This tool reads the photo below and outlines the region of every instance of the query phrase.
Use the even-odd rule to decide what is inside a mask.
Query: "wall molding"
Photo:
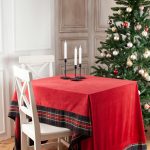
[[[60,18],[59,16],[60,20],[60,28],[59,32],[87,32],[88,30],[88,0],[81,0],[84,1],[84,5],[82,5],[84,8],[83,7],[85,15],[84,21],[84,25],[65,25],[64,20],[64,15],[63,4],[63,0],[60,0],[59,6],[60,6],[59,14]]]
[[[1,82],[0,80],[2,89],[1,95],[2,93],[1,97],[2,96],[1,98],[2,102],[1,100],[2,104],[1,107],[2,105],[1,111],[2,109],[2,116],[3,118],[1,124],[2,122],[2,127],[4,128],[0,131],[0,135],[7,133],[6,132],[6,123],[5,118],[6,114],[5,113],[5,108],[4,110],[5,107],[4,94],[5,96],[4,91],[4,86],[5,88],[4,83],[4,71],[1,67],[0,70],[1,81],[2,80]]]
[[[3,52],[3,43],[2,36],[3,38],[3,33],[2,30],[3,32],[2,27],[2,17],[3,19],[2,13],[3,15],[2,9],[3,11],[2,4],[2,0],[0,0],[0,54],[4,53]]]

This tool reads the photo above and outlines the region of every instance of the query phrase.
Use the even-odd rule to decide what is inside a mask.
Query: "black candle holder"
[[[77,76],[77,78],[82,79],[86,79],[86,77],[82,76],[81,77],[81,72],[82,68],[81,70],[82,66],[80,63],[79,66],[80,76]]]
[[[76,75],[77,65],[75,65],[74,69],[75,67],[75,77],[70,79],[73,81],[81,81],[81,79],[79,79]]]
[[[66,67],[67,59],[64,59],[65,65],[64,74],[65,75],[61,77],[61,79],[68,80],[71,78],[67,76],[66,75]]]

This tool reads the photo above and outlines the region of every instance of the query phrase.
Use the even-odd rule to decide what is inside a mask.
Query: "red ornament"
[[[116,68],[114,71],[114,75],[117,75],[118,74],[118,70]]]
[[[124,21],[126,22],[123,22],[123,27],[126,28],[128,27],[128,22]]]
[[[149,30],[148,26],[146,26],[145,29],[146,32],[150,31]]]

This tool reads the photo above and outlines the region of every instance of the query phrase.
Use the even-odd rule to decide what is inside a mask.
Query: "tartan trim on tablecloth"
[[[92,124],[90,118],[86,116],[84,116],[70,112],[62,110],[60,110],[52,108],[41,106],[38,105],[37,108],[39,118],[40,122],[57,126],[64,127],[68,128],[77,133],[82,133],[82,134],[87,136],[91,136],[92,132]],[[8,115],[10,118],[15,119],[15,117],[19,115],[19,113],[18,102],[14,101],[11,101],[9,114]]]
[[[147,150],[147,145],[145,144],[133,144],[129,146],[124,149],[125,150]]]

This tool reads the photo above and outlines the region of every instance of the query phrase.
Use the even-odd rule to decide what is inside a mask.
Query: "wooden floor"
[[[14,145],[14,141],[13,138],[5,141],[0,142],[0,150],[13,150]],[[147,142],[147,146],[148,146],[147,150],[150,150],[150,138]],[[42,150],[44,150],[43,148]],[[51,150],[50,148],[49,150]]]

